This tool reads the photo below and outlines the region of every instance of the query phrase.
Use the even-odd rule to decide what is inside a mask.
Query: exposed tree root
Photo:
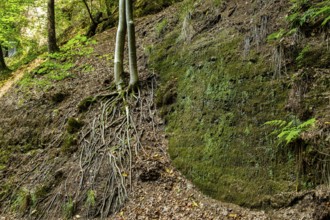
[[[70,217],[75,213],[79,213],[86,218],[91,218],[96,217],[105,218],[122,208],[129,195],[132,190],[132,180],[135,176],[132,172],[132,164],[142,146],[140,141],[143,130],[141,123],[146,117],[153,118],[153,112],[154,78],[146,84],[149,89],[141,94],[139,90],[137,94],[128,92],[120,93],[116,92],[99,96],[100,100],[99,104],[98,113],[94,118],[80,133],[80,138],[78,142],[79,150],[73,162],[69,162],[64,166],[69,169],[60,171],[64,173],[62,181],[57,185],[54,182],[55,189],[46,196],[43,200],[42,210],[38,211],[39,214],[38,219],[53,218],[57,218],[61,212],[63,216]]]

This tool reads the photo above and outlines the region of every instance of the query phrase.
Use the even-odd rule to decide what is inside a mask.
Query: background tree
[[[8,70],[8,68],[5,63],[4,56],[1,44],[0,42],[0,72]]]
[[[49,53],[53,53],[59,51],[59,49],[57,45],[56,36],[55,17],[55,4],[54,0],[48,0],[48,8],[47,6],[48,12],[48,49]]]
[[[20,30],[24,23],[25,19],[21,14],[26,6],[26,5],[30,3],[29,1],[22,1],[8,0],[6,1],[0,1],[0,71],[8,70],[4,59],[3,48],[5,47],[9,47],[11,41],[19,42],[21,38],[20,35]]]

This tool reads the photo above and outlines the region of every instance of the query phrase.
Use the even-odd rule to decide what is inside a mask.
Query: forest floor
[[[2,98],[8,91],[11,87],[23,77],[25,73],[30,71],[34,69],[38,66],[43,62],[43,60],[39,58],[38,58],[25,65],[21,67],[17,70],[13,72],[11,77],[4,82],[2,84],[0,88],[0,98]]]
[[[150,17],[137,20],[137,34],[139,61],[139,69],[141,81],[147,81],[151,78],[155,80],[154,88],[141,88],[143,96],[151,97],[151,100],[144,97],[149,106],[140,114],[145,116],[138,128],[141,132],[141,148],[133,161],[132,168],[133,173],[131,189],[127,203],[120,211],[107,219],[128,220],[139,219],[143,220],[152,219],[174,220],[205,219],[253,219],[258,220],[267,219],[271,220],[276,219],[328,219],[330,206],[327,190],[322,189],[299,193],[294,198],[291,203],[281,209],[259,210],[253,210],[237,206],[233,204],[220,202],[202,194],[196,187],[171,165],[171,160],[167,152],[168,146],[164,120],[160,118],[154,103],[154,90],[159,82],[153,71],[147,68],[147,58],[144,54],[146,46],[152,44],[153,33],[149,35],[148,30],[162,20],[165,14],[172,15],[176,14],[172,7],[158,14],[150,22]],[[61,119],[54,119],[55,123],[54,128],[47,124],[47,128],[54,136],[63,130],[68,117],[77,117],[76,108],[79,101],[86,97],[104,92],[109,83],[109,76],[112,72],[112,66],[107,55],[112,54],[114,50],[115,29],[111,29],[94,37],[98,43],[95,47],[94,56],[77,61],[77,65],[89,63],[96,69],[88,74],[77,73],[79,77],[63,80],[58,87],[54,88],[57,92],[68,92],[66,99],[55,107],[41,100],[53,95],[56,91],[40,92],[35,96],[26,101],[28,108],[23,109],[24,105],[17,109],[10,99],[22,99],[22,94],[14,90],[13,85],[23,77],[25,73],[31,70],[40,64],[43,60],[37,59],[27,66],[13,73],[13,77],[6,82],[0,89],[0,98],[7,101],[4,107],[0,107],[0,111],[8,111],[0,116],[10,119],[15,119],[12,114],[25,115],[33,119],[41,115],[51,115],[59,112]],[[61,155],[56,147],[50,145],[58,142],[52,140],[41,151],[40,156],[36,156],[36,160],[32,161],[30,156],[15,155],[16,159],[6,173],[3,174],[4,178],[17,175],[17,185],[21,184],[19,173],[16,169],[21,169],[30,175],[26,180],[33,186],[40,177],[40,173],[33,174],[36,164],[41,163],[42,165],[50,158],[49,154]],[[76,186],[75,180],[70,176],[74,170],[68,171],[79,162],[79,154],[73,154],[72,158],[62,157],[57,157],[54,164],[45,169],[48,173],[62,168],[65,178],[65,184]],[[0,212],[0,220],[19,219],[30,219],[32,216],[19,218],[9,213]],[[94,107],[84,120],[92,119],[99,114],[100,109]],[[81,214],[84,210],[80,210],[72,218],[77,219],[87,219]],[[56,185],[51,194],[57,194],[62,188]],[[39,112],[31,112],[36,106],[41,106]],[[13,92],[8,97],[4,94]],[[25,168],[17,168],[19,160],[19,165]],[[2,175],[0,171],[0,184]]]

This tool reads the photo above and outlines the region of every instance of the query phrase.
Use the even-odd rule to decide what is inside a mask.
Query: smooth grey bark
[[[55,4],[54,0],[48,0],[48,38],[48,49],[49,53],[53,53],[59,51],[59,49],[57,45],[56,38],[55,18]]]
[[[119,22],[117,32],[114,64],[115,64],[114,72],[115,83],[119,91],[122,91],[123,83],[122,74],[124,70],[123,67],[124,51],[126,31],[127,29],[128,39],[129,63],[130,75],[129,87],[128,88],[129,90],[133,88],[137,85],[138,81],[137,61],[136,50],[135,27],[133,17],[133,5],[132,0],[119,0]]]
[[[123,66],[124,54],[125,39],[126,33],[126,26],[125,5],[125,0],[119,0],[119,20],[117,32],[115,49],[114,68],[114,73],[115,83],[117,87],[117,89],[121,92],[123,83],[122,74],[124,70]]]
[[[126,17],[127,25],[128,41],[129,57],[130,77],[129,87],[134,87],[137,85],[138,79],[137,61],[136,48],[135,30],[135,26],[133,16],[133,4],[132,0],[126,0]]]
[[[8,70],[8,68],[5,62],[4,57],[4,56],[1,44],[0,45],[0,71]]]

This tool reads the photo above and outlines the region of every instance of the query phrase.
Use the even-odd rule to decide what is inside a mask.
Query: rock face
[[[299,32],[293,35],[287,35],[275,40],[271,40],[274,35],[287,26],[285,17],[290,7],[287,2],[239,1],[235,3],[227,1],[214,6],[214,2],[206,1],[201,4],[192,4],[190,10],[186,11],[187,16],[183,13],[182,22],[175,23],[176,18],[170,15],[164,16],[168,24],[173,24],[163,36],[161,43],[155,45],[151,54],[151,66],[159,72],[163,83],[159,89],[157,100],[163,104],[161,112],[165,117],[169,139],[169,151],[175,166],[207,194],[215,198],[251,207],[277,207],[279,201],[273,199],[274,195],[284,192],[288,194],[282,204],[290,202],[290,193],[299,190],[312,188],[327,181],[317,167],[325,167],[329,168],[329,164],[314,160],[324,158],[323,152],[329,152],[328,130],[329,112],[329,104],[326,98],[329,93],[329,50],[325,51],[326,43],[320,35],[327,35],[327,30],[322,32],[322,28],[312,31],[315,35]],[[277,137],[271,133],[281,134],[283,128],[268,126],[264,123],[280,119],[286,123],[292,122],[286,134],[296,135],[287,144],[278,142]],[[299,126],[313,117],[318,119],[314,128],[305,132]],[[166,102],[169,91],[176,96],[175,102]],[[189,33],[189,38],[181,38]]]

